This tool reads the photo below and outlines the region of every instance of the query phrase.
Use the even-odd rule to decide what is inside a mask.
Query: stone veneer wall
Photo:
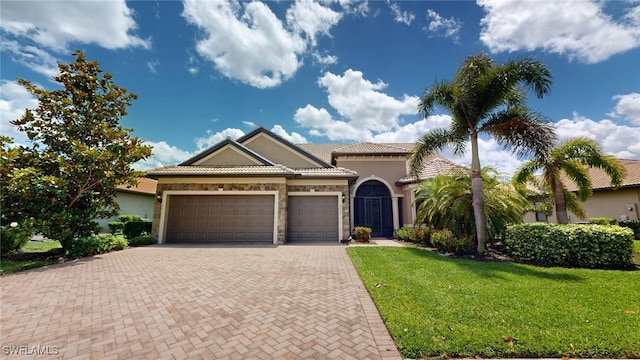
[[[316,193],[327,192],[341,192],[343,196],[346,200],[342,203],[342,210],[343,230],[342,239],[348,239],[351,234],[350,223],[350,211],[349,207],[350,203],[349,198],[349,187],[346,183],[345,185],[287,185],[287,192],[309,192],[313,189]]]
[[[264,183],[266,184],[248,183],[244,184],[240,183],[209,183],[205,184],[191,183],[176,183],[164,184],[158,183],[156,193],[161,194],[165,191],[169,190],[176,191],[184,191],[188,190],[195,191],[217,191],[221,188],[225,191],[277,191],[278,209],[277,243],[282,244],[286,243],[287,216],[287,189],[285,184],[281,183]],[[161,209],[162,203],[156,202],[154,209],[151,237],[157,242],[159,233],[159,228]]]

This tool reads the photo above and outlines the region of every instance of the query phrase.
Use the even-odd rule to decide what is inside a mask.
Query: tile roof
[[[349,178],[358,176],[355,171],[342,168],[319,168],[297,169],[288,168],[282,165],[270,166],[180,166],[171,166],[153,169],[147,171],[147,176],[156,178],[166,176],[214,176],[218,177],[241,176],[266,176],[305,177],[311,178],[322,177]]]
[[[339,144],[297,144],[297,146],[309,153],[310,153],[326,162],[331,163],[333,155],[337,154],[341,155],[350,154],[410,154],[413,150],[415,143],[376,143],[367,142],[363,143]]]
[[[116,187],[117,191],[129,192],[133,193],[148,194],[154,195],[156,193],[157,181],[153,179],[147,178],[138,178],[138,185],[132,186],[120,185]]]
[[[627,170],[627,175],[623,181],[621,187],[636,187],[640,186],[640,160],[622,159],[617,159]],[[588,170],[592,183],[593,190],[600,190],[611,189],[610,179],[604,171],[598,168],[589,168]],[[569,191],[577,191],[577,186],[565,177],[563,181]]]
[[[400,185],[414,183],[433,178],[438,175],[442,174],[446,174],[453,170],[468,171],[469,169],[463,166],[457,164],[449,160],[438,155],[434,155],[425,160],[424,165],[419,177],[405,177],[395,182]]]

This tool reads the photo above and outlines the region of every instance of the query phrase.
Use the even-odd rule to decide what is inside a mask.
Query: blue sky
[[[418,99],[436,80],[451,79],[465,57],[485,51],[497,62],[532,56],[546,64],[555,77],[551,93],[543,99],[530,98],[529,105],[552,120],[561,139],[584,135],[597,140],[606,152],[623,158],[640,159],[640,0],[606,2],[581,0],[561,1],[505,0],[451,1],[283,1],[263,2],[209,1],[5,1],[0,2],[1,57],[0,111],[2,133],[12,136],[20,143],[26,139],[7,123],[37,103],[14,80],[22,77],[51,90],[56,86],[50,79],[56,72],[56,61],[72,62],[71,52],[80,48],[89,59],[97,60],[105,71],[113,74],[115,83],[140,96],[121,123],[135,129],[134,134],[155,147],[153,157],[135,166],[142,169],[177,163],[229,136],[235,138],[261,125],[296,143],[358,142],[412,142],[431,129],[448,126],[450,115],[440,108],[426,120],[415,113]],[[482,165],[493,165],[509,175],[522,161],[486,138],[480,144]],[[461,164],[470,163],[470,156],[456,158],[446,151],[442,154]]]

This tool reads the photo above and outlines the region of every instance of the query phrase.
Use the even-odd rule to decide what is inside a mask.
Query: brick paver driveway
[[[325,245],[245,246],[168,246],[164,245],[130,249],[67,263],[1,277],[0,329],[3,358],[12,352],[28,358],[38,353],[53,354],[60,358],[84,358],[107,359],[155,358],[304,359],[400,359],[399,355],[376,309],[342,246]]]

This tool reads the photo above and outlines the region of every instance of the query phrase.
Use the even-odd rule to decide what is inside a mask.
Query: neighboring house
[[[133,214],[138,215],[144,219],[150,219],[153,214],[155,203],[157,181],[149,178],[139,178],[138,186],[130,187],[123,185],[116,187],[116,201],[120,207],[119,214]],[[104,232],[109,232],[108,222],[119,221],[116,215],[110,218],[97,220],[98,223],[102,228]]]
[[[408,162],[414,144],[315,144],[295,145],[263,128],[259,128],[235,141],[227,139],[178,165],[149,170],[146,175],[158,180],[157,199],[153,217],[152,237],[160,243],[238,241],[259,241],[276,244],[283,244],[289,241],[336,241],[349,238],[354,226],[370,226],[373,230],[373,236],[392,236],[394,230],[403,225],[412,225],[414,216],[413,195],[418,179],[408,177]],[[436,156],[425,163],[424,174],[431,174],[457,166],[447,160]]]
[[[613,189],[610,183],[610,179],[603,170],[595,168],[589,168],[589,175],[592,182],[593,190],[593,195],[584,202],[580,203],[586,213],[587,218],[602,217],[613,218],[619,220],[623,219],[634,220],[640,219],[640,160],[617,159],[627,169],[627,175],[619,188]],[[525,222],[547,221],[553,223],[557,223],[555,212],[547,218],[544,214],[538,213],[529,213],[525,215]],[[575,192],[578,190],[575,184],[566,178],[562,179],[568,190]],[[570,221],[572,223],[587,221],[587,219],[579,219],[575,214],[569,213]]]

